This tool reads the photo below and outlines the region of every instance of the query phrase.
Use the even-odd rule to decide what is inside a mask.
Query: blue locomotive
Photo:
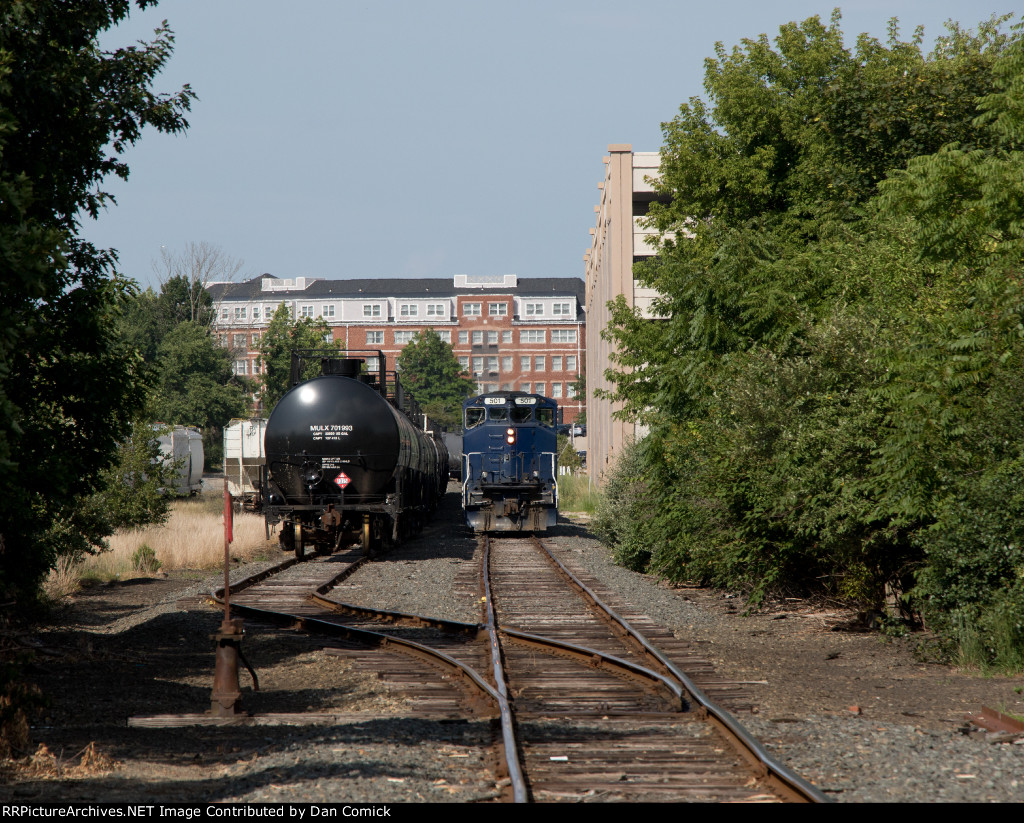
[[[463,505],[468,525],[478,532],[493,531],[543,531],[557,522],[557,499],[556,402],[540,395],[509,391],[487,393],[467,400],[463,403]]]

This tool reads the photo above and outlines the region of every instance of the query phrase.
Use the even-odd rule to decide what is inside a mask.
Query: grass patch
[[[597,488],[592,486],[587,476],[577,475],[558,475],[559,510],[566,512],[586,512],[592,514],[596,511],[599,495]]]
[[[74,592],[82,581],[106,582],[111,580],[150,576],[160,571],[172,571],[186,569],[213,569],[222,565],[224,554],[223,497],[209,494],[215,501],[201,498],[172,502],[170,518],[163,525],[119,532],[109,538],[110,550],[74,562],[61,560],[44,583],[44,591],[50,599],[57,600]],[[243,561],[255,560],[266,554],[265,522],[261,516],[246,512],[236,512],[234,516],[233,539],[230,549],[231,558]]]

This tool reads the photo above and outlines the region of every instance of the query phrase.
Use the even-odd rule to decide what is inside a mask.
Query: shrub
[[[155,573],[160,569],[162,564],[156,557],[156,552],[146,543],[142,543],[133,554],[131,560],[133,570],[137,572],[149,574]]]

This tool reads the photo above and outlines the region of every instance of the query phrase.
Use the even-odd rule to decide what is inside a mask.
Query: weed
[[[575,475],[559,475],[558,480],[559,508],[563,511],[570,512],[587,512],[592,514],[596,511],[599,495],[596,489],[591,486],[589,478]]]
[[[157,559],[155,551],[146,543],[142,543],[135,551],[132,556],[131,561],[133,570],[145,574],[152,574],[158,571],[162,566],[161,562]]]

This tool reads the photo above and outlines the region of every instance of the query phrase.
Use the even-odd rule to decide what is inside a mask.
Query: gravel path
[[[208,593],[221,579],[214,575],[198,578],[177,577],[94,588],[78,597],[57,627],[39,637],[43,650],[29,672],[51,701],[32,727],[33,743],[48,747],[33,766],[0,764],[0,801],[260,801],[327,802],[480,801],[496,798],[495,775],[482,749],[493,733],[488,722],[431,721],[406,717],[403,702],[346,660],[324,654],[320,643],[283,631],[247,625],[246,653],[260,674],[261,692],[245,691],[246,708],[256,712],[330,711],[337,716],[335,726],[210,727],[158,730],[125,728],[126,716],[204,711],[209,703],[212,655],[208,638],[221,618],[214,610],[180,608],[180,598]],[[738,717],[779,758],[840,802],[896,801],[1005,802],[1024,800],[1024,745],[994,743],[983,733],[966,733],[963,712],[986,704],[1024,715],[1020,678],[980,678],[914,659],[915,638],[892,640],[834,629],[850,616],[795,602],[744,618],[739,598],[697,589],[669,589],[654,579],[617,568],[582,523],[564,522],[549,537],[564,560],[683,638],[699,642],[725,676],[752,684],[759,712]],[[457,495],[450,494],[439,517],[415,540],[357,572],[334,596],[355,603],[476,622],[479,604],[462,580],[475,572],[475,538],[459,523]],[[77,755],[91,743],[103,756],[81,767]]]

